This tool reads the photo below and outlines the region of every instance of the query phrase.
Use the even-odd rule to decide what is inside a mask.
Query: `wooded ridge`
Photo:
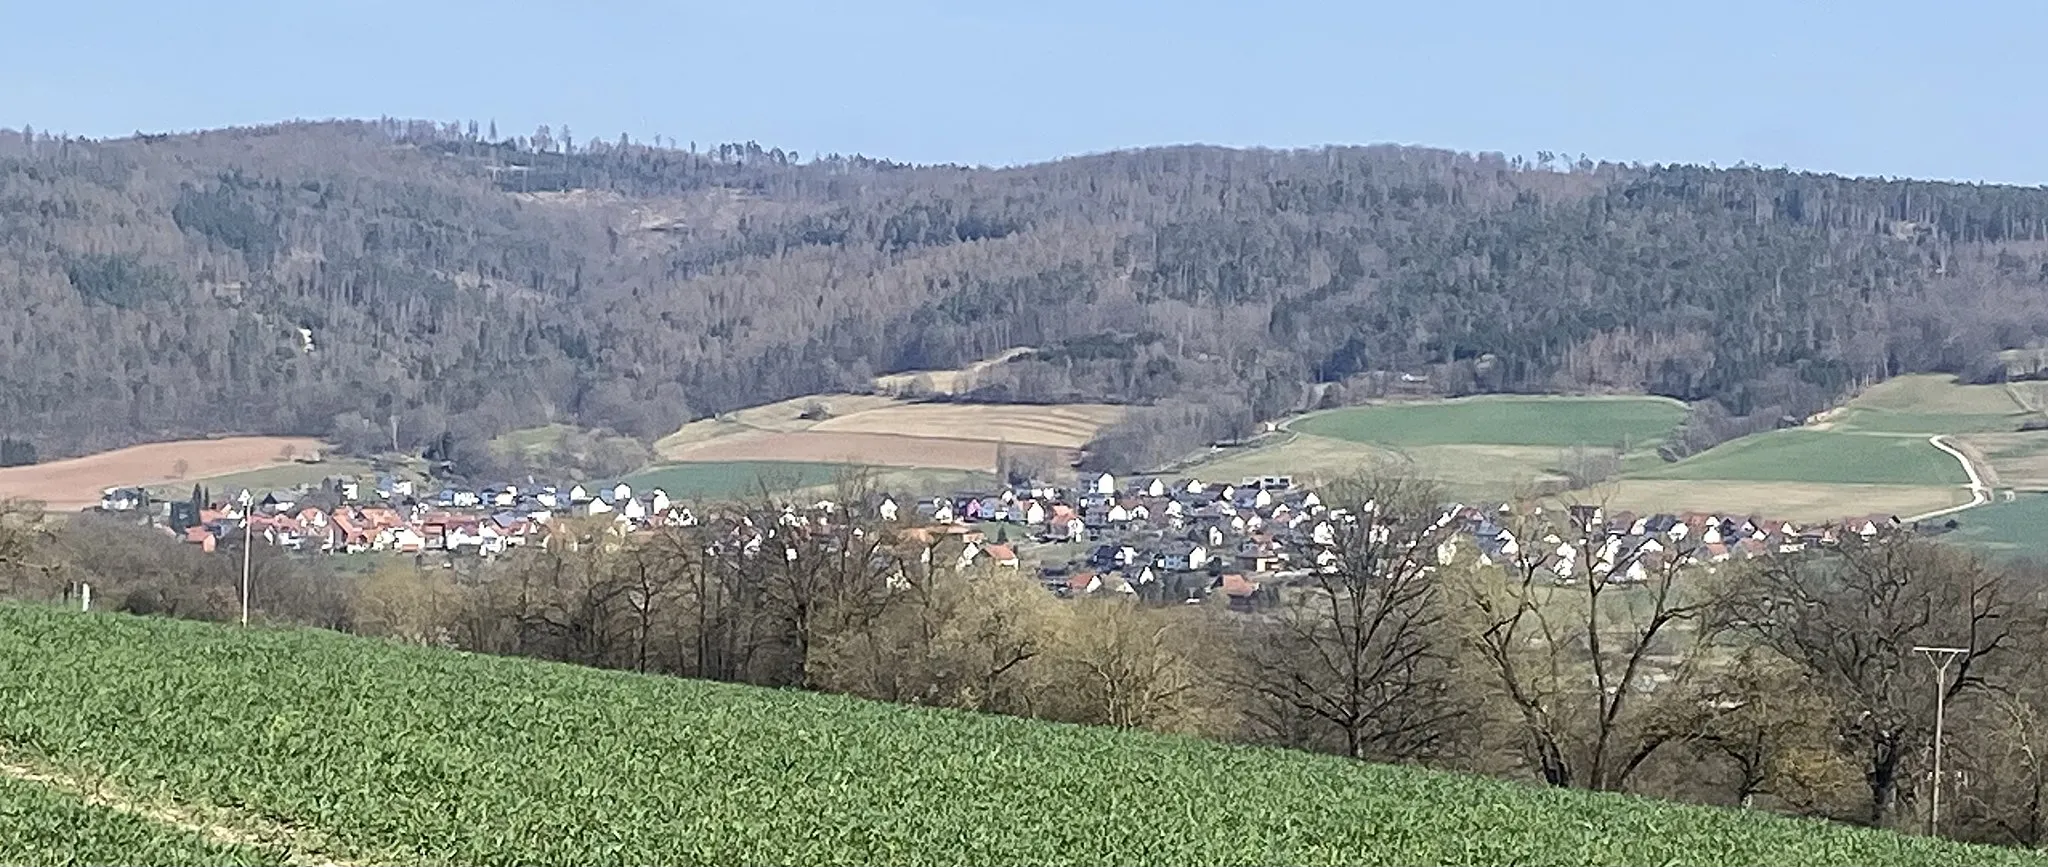
[[[2034,343],[2048,327],[2048,190],[1735,169],[1559,161],[1386,146],[1277,151],[1176,147],[1101,154],[1012,169],[904,165],[860,157],[800,155],[751,143],[706,147],[576,139],[567,128],[506,137],[476,125],[384,120],[305,123],[98,142],[0,130],[0,366],[0,412],[13,463],[29,444],[43,459],[151,439],[228,431],[329,436],[352,448],[423,449],[449,434],[458,453],[503,430],[562,420],[651,438],[710,413],[816,392],[867,388],[876,372],[954,367],[1022,345],[1037,352],[982,373],[972,398],[1017,401],[1103,400],[1155,405],[1104,436],[1097,453],[1129,468],[1310,404],[1359,400],[1407,374],[1438,392],[1645,391],[1698,403],[1685,437],[1696,442],[1820,409],[1857,383],[1915,370],[1998,376],[1997,350]]]

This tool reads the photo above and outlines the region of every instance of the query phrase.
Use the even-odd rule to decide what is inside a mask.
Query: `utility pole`
[[[248,625],[250,609],[250,580],[253,531],[250,511],[253,506],[244,506],[243,516],[245,533],[244,555],[242,565],[240,623],[244,628]]]
[[[1914,646],[1914,650],[1924,655],[1935,668],[1937,676],[1935,686],[1937,708],[1933,749],[1933,784],[1928,823],[1928,833],[1931,837],[1938,833],[1943,778],[1942,773],[1946,683],[1946,670],[1956,658],[1970,652],[1968,648],[1925,646]]]

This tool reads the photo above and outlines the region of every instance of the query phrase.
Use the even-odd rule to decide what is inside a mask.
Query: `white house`
[[[898,519],[899,508],[896,502],[891,498],[885,496],[878,507],[878,514],[883,522],[894,522]]]
[[[1112,474],[1105,472],[1096,478],[1092,489],[1094,493],[1101,495],[1114,495],[1117,491],[1117,481]]]
[[[100,508],[106,511],[128,511],[140,507],[142,501],[141,492],[132,488],[107,488],[103,492]]]
[[[1144,492],[1147,496],[1156,498],[1163,497],[1167,494],[1167,486],[1162,479],[1154,478],[1144,487]]]
[[[663,489],[655,488],[648,494],[649,514],[666,513],[672,504],[670,499]]]
[[[646,504],[640,500],[630,498],[620,501],[619,511],[622,518],[632,521],[637,521],[645,519],[649,513]]]
[[[1310,529],[1310,538],[1313,543],[1320,546],[1330,546],[1335,544],[1335,528],[1331,522],[1325,520],[1318,523]]]
[[[614,485],[611,489],[614,501],[623,501],[632,498],[632,490],[630,486],[623,481]]]
[[[1044,506],[1040,501],[1033,499],[1013,508],[1011,512],[1012,519],[1027,525],[1037,525],[1045,523],[1047,519],[1047,512]]]
[[[594,498],[587,489],[581,484],[577,484],[572,486],[568,492],[569,502],[573,505],[579,505],[590,501]]]
[[[1208,549],[1200,544],[1183,544],[1169,547],[1163,555],[1162,567],[1170,571],[1198,571],[1208,564]]]

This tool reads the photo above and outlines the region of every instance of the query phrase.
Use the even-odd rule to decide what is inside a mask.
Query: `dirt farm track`
[[[75,511],[99,502],[101,492],[108,487],[155,485],[186,478],[195,480],[254,470],[287,462],[286,449],[302,455],[324,448],[317,438],[251,436],[152,443],[97,454],[21,467],[0,468],[0,498],[42,500],[51,511]],[[176,472],[180,460],[185,463],[182,476]]]

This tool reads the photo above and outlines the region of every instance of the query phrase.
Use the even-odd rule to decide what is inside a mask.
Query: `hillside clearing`
[[[290,455],[317,452],[325,447],[319,440],[301,437],[247,436],[173,441],[147,444],[80,457],[20,467],[0,468],[0,496],[38,500],[54,511],[74,511],[98,503],[103,490],[114,487],[145,486],[176,482],[187,485],[226,475],[291,463]]]
[[[0,686],[17,699],[0,705],[0,745],[60,770],[97,769],[114,785],[139,786],[193,808],[227,808],[321,835],[354,861],[458,863],[1026,863],[1303,864],[1500,863],[2041,864],[2041,856],[1764,814],[1526,786],[1502,781],[1174,737],[878,704],[843,697],[722,685],[416,648],[305,630],[243,631],[195,623],[0,606]],[[1115,805],[1115,809],[1045,809],[1046,804]]]
[[[889,393],[899,393],[921,387],[938,394],[956,394],[972,390],[977,384],[977,377],[985,371],[1034,352],[1032,347],[1013,347],[989,358],[974,362],[961,368],[907,371],[877,376],[873,381],[877,390]]]

